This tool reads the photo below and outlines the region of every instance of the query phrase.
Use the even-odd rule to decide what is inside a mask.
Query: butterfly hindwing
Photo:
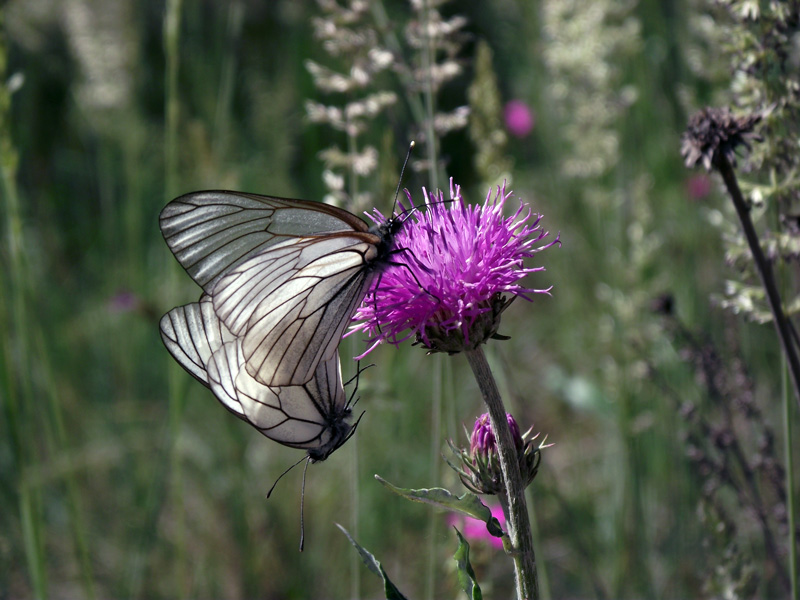
[[[210,291],[218,279],[232,267],[256,253],[290,238],[333,232],[367,232],[368,226],[361,219],[344,210],[322,203],[224,191],[205,191],[187,194],[172,201],[161,211],[160,228],[168,245],[179,262],[194,280],[206,291]]]
[[[174,308],[162,317],[160,324],[161,337],[167,348],[176,360],[192,375],[205,385],[209,386],[206,369],[206,365],[211,356],[224,342],[232,340],[233,336],[215,314],[210,297],[204,296],[200,302]]]
[[[243,368],[235,378],[240,402],[250,423],[271,439],[292,447],[308,449],[317,449],[327,454],[340,445],[351,428],[344,420],[351,414],[342,384],[338,353],[334,357],[321,363],[314,375],[306,384],[273,388],[259,383]]]
[[[216,315],[209,297],[205,296],[199,302],[175,308],[163,317],[161,323],[162,336],[168,349],[183,367],[212,390],[215,396],[227,409],[271,439],[288,446],[307,450],[314,460],[323,460],[348,438],[352,428],[348,420],[351,413],[342,382],[338,352],[319,364],[306,383],[299,385],[272,387],[259,382],[246,371],[242,340],[231,333]]]

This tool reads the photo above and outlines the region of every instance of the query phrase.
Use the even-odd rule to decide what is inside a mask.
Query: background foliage
[[[196,299],[197,289],[176,265],[158,231],[157,213],[176,194],[207,188],[236,189],[287,197],[324,198],[322,149],[346,143],[341,131],[308,123],[304,103],[348,100],[318,92],[305,61],[341,68],[316,39],[309,19],[324,13],[313,2],[105,2],[101,0],[12,0],[3,7],[5,83],[0,100],[3,181],[0,388],[4,408],[0,429],[0,597],[148,597],[311,598],[376,597],[379,589],[333,522],[342,523],[381,563],[409,597],[457,597],[452,556],[457,544],[445,517],[391,495],[371,478],[374,472],[403,487],[460,486],[439,455],[483,409],[463,357],[427,357],[417,348],[380,348],[358,389],[365,416],[354,439],[308,474],[305,553],[298,554],[300,472],[287,475],[268,501],[264,493],[298,454],[265,439],[227,413],[167,356],[156,323],[169,308]],[[552,297],[517,303],[505,314],[502,332],[513,337],[488,348],[519,424],[533,424],[556,444],[543,452],[543,467],[530,491],[545,597],[613,598],[773,595],[784,589],[786,508],[777,488],[755,485],[757,501],[744,493],[750,460],[774,461],[782,432],[780,358],[772,328],[732,317],[711,300],[736,273],[726,266],[722,240],[736,232],[715,180],[683,168],[678,143],[690,112],[709,102],[731,102],[731,61],[718,41],[749,3],[576,0],[466,2],[441,5],[441,14],[466,18],[452,59],[461,69],[436,92],[437,110],[454,118],[452,132],[438,136],[442,175],[453,176],[473,201],[482,201],[490,185],[507,176],[515,193],[545,215],[544,227],[561,232],[563,247],[538,256],[548,271],[534,276],[533,287],[554,286]],[[361,186],[386,211],[409,137],[423,135],[408,82],[390,68],[371,83],[399,99],[374,118],[360,140],[379,149],[375,171]],[[508,596],[511,566],[497,549],[477,540],[470,555],[486,596]],[[416,13],[404,2],[386,2],[387,25],[377,37],[396,35],[410,65],[416,60],[403,29]],[[503,130],[502,107],[509,99],[523,100],[535,113],[534,130],[520,139]],[[731,432],[746,460],[722,478],[713,458],[728,455],[716,436]],[[416,194],[432,180],[422,170],[403,183]],[[344,342],[342,356],[359,354],[359,340]],[[753,502],[764,511],[764,525],[752,525]],[[470,105],[469,123],[460,128],[458,107]],[[740,410],[742,389],[757,412]],[[773,553],[764,527],[775,533]]]

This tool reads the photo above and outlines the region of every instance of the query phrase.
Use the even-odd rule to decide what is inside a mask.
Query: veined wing
[[[199,302],[174,308],[162,317],[160,324],[161,335],[165,345],[174,358],[192,375],[207,387],[212,387],[212,383],[209,379],[207,367],[213,356],[227,343],[233,342],[236,338],[219,319],[214,311],[210,297],[204,295]],[[217,384],[217,389],[226,393],[214,393],[218,398],[231,412],[244,419],[242,409],[236,397],[234,386],[232,382],[226,387]]]
[[[369,229],[366,223],[349,212],[320,202],[272,197],[246,193],[222,191],[204,191],[184,195],[172,201],[162,210],[159,220],[162,233],[168,245],[179,262],[194,280],[206,291],[211,291],[218,279],[231,268],[249,257],[289,238],[320,235],[335,232],[365,232]]]
[[[209,297],[205,296],[199,302],[175,308],[161,319],[162,338],[170,351],[182,366],[211,390],[219,401],[230,411],[256,428],[267,437],[287,446],[305,449],[313,460],[323,460],[349,437],[353,426],[347,422],[351,413],[342,382],[338,351],[327,361],[322,362],[308,382],[303,385],[271,388],[256,381],[246,371],[241,339],[236,338],[217,317]]]
[[[247,372],[260,383],[272,387],[304,384],[311,379],[320,363],[334,356],[349,319],[362,299],[371,276],[369,265],[376,255],[377,236],[367,233],[349,233],[288,241],[255,255],[225,275],[215,287],[212,296],[216,313],[237,337],[241,337]]]
[[[208,365],[209,382],[212,390],[218,398],[229,398],[233,392],[244,419],[267,437],[284,445],[307,450],[313,460],[322,460],[348,439],[353,426],[346,421],[351,413],[342,383],[338,351],[328,360],[320,363],[312,378],[306,384],[281,387],[270,387],[257,382],[244,368],[241,340],[237,339],[224,345],[215,353]]]
[[[162,340],[169,351],[179,364],[203,384],[209,386],[205,365],[213,354],[226,342],[235,338],[216,315],[210,297],[204,295],[199,302],[177,307],[165,314],[160,321],[160,329]]]

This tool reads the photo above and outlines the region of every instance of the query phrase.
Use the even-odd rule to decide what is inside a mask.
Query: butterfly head
[[[387,258],[392,252],[394,248],[394,239],[397,233],[402,229],[406,216],[404,215],[395,215],[369,228],[371,229],[368,231],[380,239],[376,245],[378,261]]]
[[[360,417],[354,424],[349,423],[349,419],[352,413],[351,409],[346,408],[338,414],[334,415],[328,423],[327,431],[328,437],[327,442],[317,447],[308,449],[307,453],[312,463],[320,462],[326,459],[335,451],[345,443],[355,432],[357,426],[360,421]]]

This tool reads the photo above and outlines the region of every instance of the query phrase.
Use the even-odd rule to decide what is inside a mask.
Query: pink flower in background
[[[141,305],[141,299],[133,292],[124,288],[119,290],[107,301],[107,307],[110,313],[124,313],[133,312],[139,309]]]
[[[462,515],[450,513],[447,518],[448,525],[455,527],[459,530],[470,543],[474,541],[481,541],[488,542],[494,549],[503,549],[503,544],[502,539],[491,535],[487,529],[486,524],[482,521]],[[504,531],[506,527],[505,518],[500,504],[490,506],[491,513],[499,522]]]
[[[688,178],[686,182],[686,188],[687,194],[691,200],[701,200],[707,197],[711,193],[712,185],[710,177],[705,173],[699,173]]]
[[[510,134],[519,138],[524,138],[531,132],[535,124],[535,113],[529,108],[527,104],[520,100],[512,100],[506,103],[504,110],[504,116],[506,127]]]

